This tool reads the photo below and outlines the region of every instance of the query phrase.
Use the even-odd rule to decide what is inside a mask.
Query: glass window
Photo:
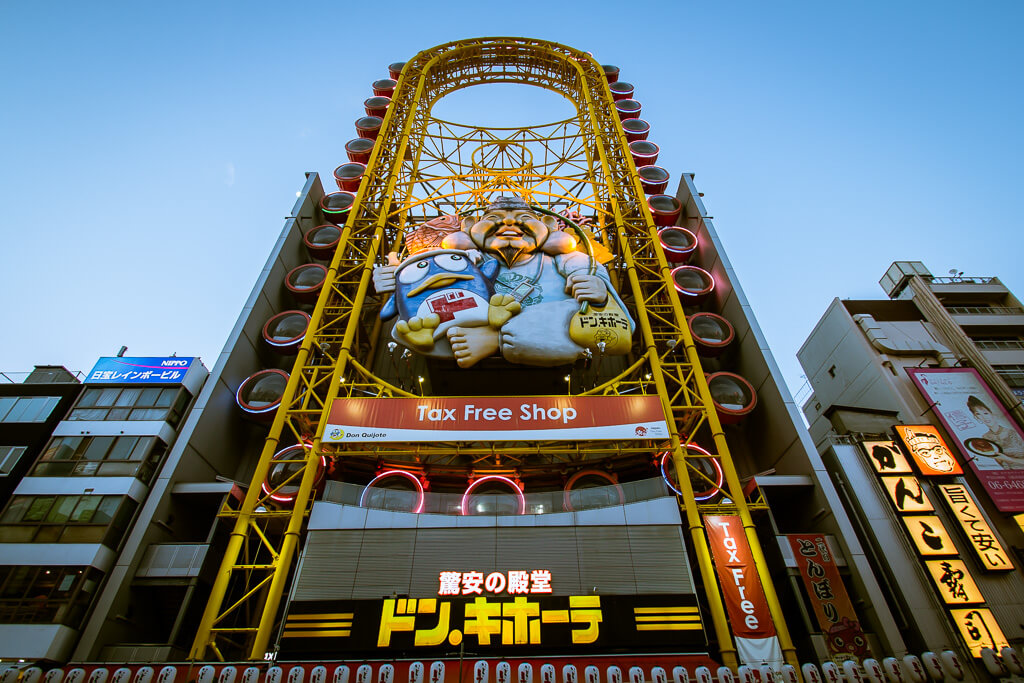
[[[129,419],[131,411],[129,408],[115,408],[108,411],[106,419],[112,421],[121,421]]]
[[[7,422],[45,422],[59,402],[59,397],[5,397],[0,404],[0,421]]]
[[[190,399],[189,393],[178,387],[127,387],[118,389],[89,389],[68,417],[69,420],[105,420],[109,421],[136,420],[154,421],[165,420],[176,426]]]
[[[72,459],[76,450],[82,442],[83,437],[55,437],[50,443],[47,449],[39,459],[43,461],[58,460],[67,460]]]
[[[20,522],[28,509],[33,499],[25,496],[14,496],[11,500],[7,508],[0,517],[0,522]]]
[[[138,441],[138,437],[120,437],[114,442],[113,446],[109,451],[106,456],[108,460],[126,460]]]
[[[113,520],[119,504],[122,498],[114,496],[104,496],[95,510],[91,521],[96,524],[108,524]]]
[[[0,397],[0,421],[6,421],[6,417],[11,408],[13,407],[17,399],[16,397]]]
[[[44,567],[21,567],[0,569],[0,623],[54,623],[79,628],[102,574],[94,568],[77,567],[48,566]]]
[[[85,449],[82,458],[86,460],[102,460],[113,443],[116,437],[92,437],[92,439]]]
[[[153,436],[148,438],[143,438],[139,439],[132,452],[129,459],[133,461],[140,461],[144,458],[146,453],[149,449],[154,440]]]
[[[148,482],[166,449],[165,444],[154,437],[138,437],[132,436],[98,437],[55,437],[30,473],[34,476],[135,476]],[[142,468],[142,462],[147,462],[148,467]]]
[[[132,410],[128,419],[135,421],[160,420],[164,418],[167,414],[167,410],[162,408],[145,408]]]
[[[98,474],[101,463],[100,461],[90,461],[82,460],[76,462],[69,474],[73,476],[95,476]]]
[[[68,417],[69,420],[84,421],[97,421],[105,419],[107,414],[107,410],[99,408],[77,408],[72,411]]]
[[[96,401],[96,405],[101,406],[111,406],[116,405],[117,399],[121,392],[121,389],[117,388],[102,388]]]
[[[144,390],[144,391],[138,405],[153,406],[159,405],[158,401],[162,390],[159,388],[155,388],[151,387]]]
[[[6,476],[14,469],[21,457],[26,451],[28,447],[22,446],[0,446],[0,476]]]
[[[50,509],[55,499],[51,496],[30,497],[31,502],[28,510],[22,521],[39,522],[43,521]]]
[[[57,523],[67,522],[78,501],[78,496],[58,496],[56,502],[52,507],[46,517],[46,522]]]
[[[76,523],[88,523],[93,521],[93,517],[96,510],[99,506],[103,497],[92,495],[87,495],[80,497],[70,517],[69,521]]]
[[[120,396],[113,405],[123,407],[130,407],[136,404],[143,391],[141,388],[126,388],[121,390]]]
[[[78,495],[74,496],[48,496],[42,497],[16,496],[0,518],[0,542],[43,542],[104,543],[116,549],[124,539],[124,533],[128,527],[138,503],[125,496]]]
[[[82,394],[76,406],[77,407],[91,407],[96,405],[97,401],[103,390],[99,388],[87,388]]]

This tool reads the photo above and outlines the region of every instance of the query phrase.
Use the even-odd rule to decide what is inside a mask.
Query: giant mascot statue
[[[514,363],[542,366],[567,364],[595,352],[619,355],[629,352],[634,324],[595,254],[589,235],[575,225],[577,238],[558,227],[561,219],[516,197],[499,197],[481,214],[463,219],[460,227],[453,217],[441,217],[422,226],[420,241],[406,239],[411,255],[400,263],[395,253],[389,254],[389,264],[375,267],[374,284],[378,293],[394,293],[380,312],[385,321],[398,316],[391,335],[398,343],[430,357],[452,358],[465,369],[494,354]],[[424,246],[421,234],[426,230],[435,237]]]

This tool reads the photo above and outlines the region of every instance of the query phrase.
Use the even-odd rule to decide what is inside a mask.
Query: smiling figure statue
[[[580,340],[596,338],[569,334],[572,321],[579,330],[581,309],[593,308],[581,325],[612,324],[620,329],[597,331],[620,340],[608,353],[626,353],[634,326],[609,279],[606,269],[591,256],[578,250],[575,237],[559,229],[557,218],[538,211],[518,197],[500,197],[481,214],[462,220],[461,230],[448,233],[440,243],[442,249],[415,255],[396,266],[397,259],[374,270],[374,282],[378,292],[395,291],[395,296],[382,312],[382,318],[400,314],[393,335],[397,341],[428,355],[440,355],[427,348],[426,339],[446,338],[452,355],[461,367],[469,367],[496,352],[510,362],[542,366],[567,365],[586,354]],[[472,291],[487,314],[435,320],[423,307],[426,301],[436,301],[437,294],[424,295],[426,291],[438,292],[451,290]],[[441,255],[463,254],[467,261],[461,275],[412,275],[438,266]],[[429,258],[435,265],[413,265]],[[596,347],[606,349],[605,342],[595,342]]]

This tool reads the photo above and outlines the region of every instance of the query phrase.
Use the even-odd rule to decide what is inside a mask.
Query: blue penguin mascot
[[[521,310],[521,304],[510,296],[495,294],[493,284],[500,268],[497,260],[488,260],[478,267],[466,251],[457,249],[434,249],[415,254],[402,261],[394,271],[394,294],[381,309],[380,318],[386,321],[398,316],[392,334],[395,341],[424,355],[437,358],[454,358],[460,367],[468,367],[497,351],[499,330],[504,323]]]

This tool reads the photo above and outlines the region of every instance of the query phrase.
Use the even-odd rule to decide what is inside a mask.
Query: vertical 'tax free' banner
[[[758,575],[740,517],[736,516],[704,516],[706,529],[740,659],[745,663],[771,662],[782,664],[782,654],[763,588]]]

